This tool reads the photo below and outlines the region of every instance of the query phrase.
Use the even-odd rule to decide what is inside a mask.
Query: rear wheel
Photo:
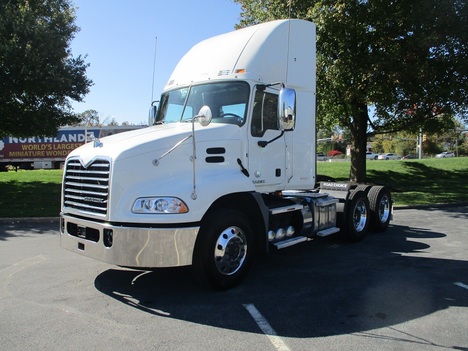
[[[253,234],[252,228],[250,222],[246,216],[239,212],[234,210],[215,211],[202,225],[198,237],[194,252],[193,261],[193,269],[194,277],[202,284],[209,287],[222,290],[230,288],[240,283],[246,275],[252,263],[254,255]]]
[[[369,191],[368,195],[370,206],[371,221],[370,224],[372,230],[380,232],[384,231],[388,228],[391,217],[392,212],[392,203],[390,191],[386,187],[382,186],[373,186]]]
[[[343,228],[347,239],[351,241],[356,242],[364,239],[367,234],[368,229],[369,225],[369,202],[367,197],[364,191],[360,190],[356,190],[351,193],[346,208],[345,222],[343,224]]]

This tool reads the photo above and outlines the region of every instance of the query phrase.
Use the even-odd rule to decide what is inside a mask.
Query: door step
[[[277,249],[281,249],[295,245],[303,242],[308,240],[308,238],[303,236],[297,236],[299,237],[294,237],[286,240],[275,243],[272,244],[275,245]]]
[[[325,229],[317,233],[317,236],[323,237],[331,235],[336,233],[340,231],[340,229],[336,227],[330,227],[332,228]]]

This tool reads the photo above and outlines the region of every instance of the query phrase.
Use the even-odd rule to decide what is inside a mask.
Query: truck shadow
[[[164,269],[147,272],[121,269],[110,269],[100,274],[95,281],[95,287],[103,293],[125,304],[145,312],[163,317],[173,318],[210,326],[260,334],[260,330],[242,305],[253,304],[270,323],[280,336],[300,338],[326,336],[364,332],[405,322],[454,306],[468,307],[466,291],[454,285],[453,276],[464,277],[468,269],[468,262],[435,258],[426,251],[430,246],[421,241],[426,239],[443,240],[446,234],[404,226],[390,226],[386,233],[370,234],[366,240],[358,244],[347,244],[335,238],[317,240],[271,254],[267,257],[258,259],[252,271],[241,285],[228,291],[220,292],[209,291],[199,287],[191,277],[190,268]]]

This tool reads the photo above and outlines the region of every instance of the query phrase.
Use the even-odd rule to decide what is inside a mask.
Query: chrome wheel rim
[[[214,253],[215,265],[219,272],[224,275],[231,275],[236,273],[242,266],[245,260],[247,253],[247,241],[245,233],[239,228],[235,226],[232,226],[225,229],[220,235],[217,240]]]
[[[356,203],[353,214],[353,221],[356,232],[361,232],[365,228],[367,221],[367,207],[364,201],[360,200]]]
[[[386,195],[384,195],[381,199],[379,205],[379,210],[378,208],[379,214],[379,218],[381,222],[382,223],[386,223],[390,215],[390,200],[388,196]]]

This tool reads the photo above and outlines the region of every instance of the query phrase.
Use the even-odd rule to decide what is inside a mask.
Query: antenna
[[[151,100],[150,104],[151,103],[152,104],[154,100],[154,90],[155,72],[156,61],[157,45],[157,37],[156,35],[155,40],[154,54],[153,67],[152,85]]]

